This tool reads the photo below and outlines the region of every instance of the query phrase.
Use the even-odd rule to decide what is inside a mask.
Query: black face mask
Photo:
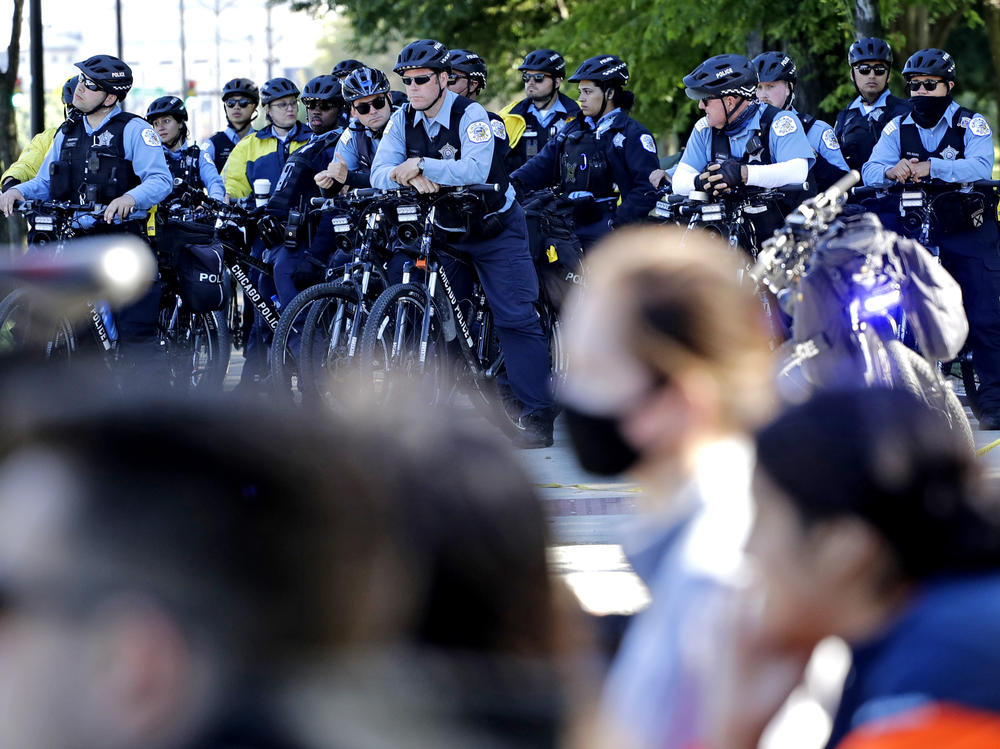
[[[909,100],[912,106],[913,119],[920,127],[931,128],[937,124],[952,101],[951,94],[943,97],[921,96],[912,96]]]
[[[585,470],[600,475],[618,475],[635,465],[641,455],[623,438],[618,418],[612,417],[601,417],[580,412],[568,405],[563,407],[568,429],[573,447],[580,463]]]

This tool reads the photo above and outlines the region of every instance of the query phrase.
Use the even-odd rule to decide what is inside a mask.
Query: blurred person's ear
[[[94,703],[107,736],[106,745],[127,747],[172,744],[178,740],[194,717],[207,709],[207,705],[199,703],[207,686],[207,669],[198,667],[195,657],[178,625],[153,602],[137,596],[119,596],[108,600],[94,612],[93,627],[95,634],[94,651],[91,658],[91,687]]]
[[[890,571],[891,555],[884,541],[874,527],[860,518],[844,516],[818,523],[807,532],[807,548],[811,548],[817,583],[847,606],[854,604],[861,605],[881,597]]]

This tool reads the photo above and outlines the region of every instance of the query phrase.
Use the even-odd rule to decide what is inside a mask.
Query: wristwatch
[[[418,170],[420,174],[423,174],[425,165],[425,160],[422,156],[418,161],[417,164]]]

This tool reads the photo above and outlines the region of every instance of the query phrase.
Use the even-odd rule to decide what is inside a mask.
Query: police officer
[[[223,182],[212,160],[196,145],[186,146],[188,131],[187,123],[188,115],[184,101],[175,96],[164,96],[153,101],[147,109],[146,119],[151,124],[161,140],[168,167],[174,179],[180,178],[188,185],[198,190],[206,189],[210,197],[221,200],[226,196]]]
[[[18,184],[31,179],[37,174],[38,170],[51,146],[59,126],[49,128],[34,136],[15,162],[0,176],[0,187],[5,191]],[[78,82],[78,76],[73,76],[67,80],[63,87],[61,96],[64,107],[64,120],[77,114],[72,104],[75,89]]]
[[[313,132],[297,120],[299,89],[290,79],[279,77],[267,81],[261,89],[261,100],[269,124],[236,144],[226,163],[223,174],[227,195],[231,198],[246,198],[252,194],[254,181],[266,179],[270,182],[270,191],[273,192],[289,156],[307,143]],[[241,387],[249,388],[265,373],[267,352],[265,341],[270,340],[271,330],[257,310],[249,336],[245,354],[246,360],[241,377]],[[260,292],[267,297],[277,296],[277,290],[271,277],[253,272]],[[259,236],[250,250],[255,257],[263,257],[264,242]]]
[[[342,85],[346,77],[352,72],[366,66],[361,61],[349,58],[337,62],[330,73],[337,79],[338,84]],[[338,126],[343,127],[347,127],[350,121],[349,112],[342,112]]]
[[[222,98],[227,125],[226,129],[217,132],[201,145],[202,149],[212,160],[221,175],[227,159],[237,142],[254,131],[252,124],[256,114],[256,109],[259,102],[259,92],[255,82],[245,78],[237,78],[227,82],[223,88]]]
[[[520,447],[543,447],[552,445],[553,399],[550,391],[548,346],[535,307],[538,296],[537,276],[529,253],[524,215],[509,184],[502,160],[498,158],[490,120],[483,106],[447,90],[450,52],[440,41],[420,40],[407,45],[399,54],[394,71],[401,75],[410,102],[393,114],[377,150],[371,172],[371,185],[385,190],[410,185],[422,193],[435,193],[441,184],[457,186],[488,182],[503,185],[503,193],[485,198],[481,216],[473,217],[479,235],[455,245],[457,250],[470,254],[491,305],[505,359],[510,386],[524,407],[521,423],[524,428],[514,440]]]
[[[528,191],[554,185],[574,200],[575,231],[585,250],[614,227],[643,219],[655,205],[655,195],[648,182],[650,174],[659,167],[654,138],[645,127],[630,117],[628,113],[634,103],[634,95],[623,88],[630,78],[626,63],[614,55],[599,55],[584,61],[568,81],[578,82],[580,113],[538,153],[510,176],[520,189]]]
[[[0,195],[0,212],[9,217],[16,201],[25,199],[58,200],[107,204],[102,223],[94,224],[89,230],[95,233],[130,232],[144,237],[145,233],[138,219],[171,193],[172,183],[159,138],[147,122],[137,115],[123,111],[121,105],[133,84],[132,69],[121,60],[109,55],[97,55],[75,64],[80,72],[72,103],[81,116],[69,119],[61,126],[36,176]],[[156,324],[161,288],[155,282],[146,295],[117,314],[117,323],[123,354],[137,361],[151,361],[155,353]]]
[[[867,160],[885,125],[893,118],[908,113],[908,103],[892,95],[889,90],[889,79],[893,57],[890,46],[880,38],[862,38],[852,43],[848,55],[851,72],[851,80],[859,95],[847,108],[838,113],[835,123],[835,133],[840,144],[846,161],[850,168],[860,171]]]
[[[276,248],[273,258],[274,266],[274,280],[280,305],[285,306],[310,281],[322,279],[321,267],[314,264],[299,251],[298,244],[306,240],[311,231],[304,224],[308,200],[321,194],[314,177],[329,164],[342,133],[339,123],[344,108],[340,82],[333,75],[321,75],[310,80],[303,89],[302,96],[312,134],[307,144],[290,154],[281,172],[266,210],[280,224],[286,225],[282,244]]]
[[[673,192],[685,196],[695,189],[718,195],[743,186],[774,187],[805,182],[816,157],[795,112],[784,111],[755,100],[758,80],[756,67],[743,55],[723,54],[708,59],[683,78],[686,96],[697,101],[705,116],[696,122],[673,177]],[[782,210],[775,208],[753,216],[751,221],[758,237],[767,236],[783,221]]]
[[[864,182],[870,185],[893,181],[901,183],[934,181],[959,183],[990,179],[994,161],[991,129],[984,116],[962,107],[951,98],[955,83],[955,62],[947,52],[939,49],[921,49],[908,59],[902,72],[911,93],[912,112],[889,120],[862,171]],[[977,193],[961,194],[957,192],[939,197],[935,203],[936,221],[931,241],[939,246],[941,262],[962,287],[964,305],[970,325],[969,341],[973,354],[973,364],[980,381],[980,428],[1000,430],[1000,251],[996,221],[996,200],[991,190],[983,197]],[[896,232],[913,235],[901,222],[885,220]]]
[[[551,49],[537,49],[528,54],[520,66],[526,97],[509,105],[500,112],[505,122],[510,141],[510,153],[507,158],[508,171],[512,172],[541,151],[545,145],[563,126],[577,115],[580,109],[576,102],[559,90],[565,74],[566,65],[563,56]]]
[[[816,155],[816,160],[808,179],[819,192],[825,190],[845,175],[849,170],[833,128],[828,124],[810,115],[799,114],[793,105],[797,75],[796,65],[788,55],[777,50],[759,54],[753,61],[758,73],[757,97],[759,101],[797,114],[805,130],[808,140]]]
[[[342,86],[343,97],[348,104],[352,120],[350,126],[344,130],[337,144],[333,161],[316,177],[317,185],[327,189],[335,189],[344,185],[353,188],[370,187],[371,164],[392,111],[389,80],[383,72],[374,68],[362,67],[351,72],[344,80]]]
[[[452,70],[449,76],[449,90],[473,100],[478,100],[479,95],[485,90],[488,77],[488,68],[483,58],[474,52],[463,49],[451,49]],[[508,137],[504,120],[501,116],[491,111],[487,110],[494,136],[495,147],[499,149],[506,168],[509,149]]]

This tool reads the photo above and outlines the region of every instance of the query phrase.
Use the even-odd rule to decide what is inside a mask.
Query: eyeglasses
[[[468,80],[470,79],[466,76],[461,75],[454,73],[448,75],[449,84],[454,84],[461,80]]]
[[[302,102],[306,109],[318,109],[325,112],[337,108],[336,104],[332,102],[315,99],[302,99]]]
[[[543,73],[522,73],[522,81],[525,83],[532,81],[539,83],[543,82],[550,75]]]
[[[885,75],[888,71],[888,67],[884,65],[875,65],[873,66],[865,64],[854,67],[862,75],[866,76],[873,73],[878,76]]]
[[[267,105],[270,107],[274,107],[289,110],[293,110],[298,108],[298,100],[288,102],[273,102]]]
[[[250,99],[242,98],[239,99],[231,98],[225,101],[225,106],[230,109],[239,108],[247,108],[253,103]]]
[[[910,81],[907,83],[908,87],[911,92],[918,92],[922,86],[927,91],[934,91],[940,83],[944,83],[944,80],[926,80],[922,81]]]
[[[102,90],[99,84],[92,80],[86,77],[81,75],[79,82],[87,89],[91,91],[98,91]]]
[[[369,102],[354,103],[353,106],[356,112],[361,115],[367,115],[372,109],[381,110],[387,105],[387,98],[384,96],[379,96]]]
[[[423,75],[411,77],[403,76],[401,79],[404,86],[416,85],[421,86],[426,84],[432,79],[432,75],[425,74]]]

